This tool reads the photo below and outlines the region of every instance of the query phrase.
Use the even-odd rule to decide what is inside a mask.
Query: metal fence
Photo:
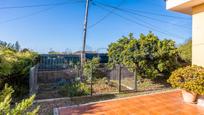
[[[125,67],[121,65],[116,65],[116,67],[111,70],[111,72],[110,81],[114,82],[118,84],[118,92],[129,91],[137,91],[137,78],[135,69],[132,67]]]
[[[135,69],[131,67],[124,67],[120,65],[118,65],[111,69],[106,68],[108,67],[98,68],[96,69],[94,73],[92,70],[91,77],[92,77],[90,82],[91,94],[92,95],[97,94],[96,89],[100,90],[102,90],[97,93],[106,93],[115,92],[132,91],[137,91],[137,77]],[[105,82],[103,81],[94,80],[94,78],[99,78],[107,80]],[[105,88],[103,88],[99,89],[100,85]]]
[[[39,70],[45,71],[44,70],[48,71],[59,70],[63,70],[68,68],[72,68],[72,66],[77,65],[81,64],[80,63],[80,55],[74,54],[42,54],[40,55]],[[99,57],[100,59],[100,63],[107,63],[108,61],[108,57],[106,53],[86,53],[86,59],[92,59],[94,57]]]
[[[78,64],[80,61],[80,59],[78,55],[70,55],[72,54],[67,55],[63,54],[65,55],[61,54],[42,54],[40,55],[39,70],[42,71],[53,71],[64,70],[68,68],[70,68],[74,65]]]
[[[89,82],[84,81],[80,78],[86,77],[82,75],[82,70],[79,68],[74,67],[70,67],[65,69],[47,69],[39,68],[39,66],[34,66],[36,67],[31,68],[30,75],[30,94],[37,93],[37,99],[58,98],[64,97],[63,95],[59,93],[63,85],[71,83],[76,81],[76,79],[80,80],[82,82],[86,83],[90,90],[90,95],[106,94],[111,93],[127,91],[136,91],[137,89],[136,75],[135,72],[131,72],[132,68],[128,68],[118,65],[114,68],[110,69],[105,66],[96,68],[96,70],[92,71],[91,74]]]
[[[64,97],[65,96],[58,92],[62,92],[61,91],[62,86],[67,84],[75,82],[77,80],[81,82],[86,84],[89,87],[90,91],[90,95],[106,94],[115,92],[134,91],[139,91],[154,90],[155,86],[150,86],[152,85],[151,83],[141,82],[141,80],[138,80],[138,77],[136,73],[136,69],[132,67],[126,67],[121,65],[117,65],[113,68],[111,69],[106,67],[105,64],[100,64],[103,66],[98,67],[93,71],[91,73],[91,78],[89,82],[83,81],[83,76],[81,68],[75,64],[71,64],[69,63],[61,57],[57,57],[53,55],[53,57],[49,57],[49,60],[42,58],[41,59],[39,66],[36,66],[30,69],[30,94],[36,93],[37,91],[37,99],[58,98]],[[155,87],[162,88],[162,87],[164,87],[159,85]]]
[[[99,67],[94,71],[92,71],[91,76],[90,87],[91,91],[91,95],[98,94],[104,94],[109,93],[118,92],[118,87],[117,74],[117,70],[115,68],[111,69],[110,69],[106,67]]]
[[[40,70],[38,70],[38,82],[37,84],[39,85],[37,97],[36,97],[37,99],[54,98],[58,98],[65,97],[59,93],[63,85],[67,84],[76,80],[76,78],[80,78],[81,74],[81,70],[77,68],[71,67],[63,69],[57,69],[47,70],[47,68],[45,69],[40,68]]]
[[[29,76],[29,94],[31,95],[37,93],[38,89],[38,85],[37,83],[38,79],[37,81],[38,75],[37,76],[38,72],[38,67],[40,66],[36,65],[30,69]]]

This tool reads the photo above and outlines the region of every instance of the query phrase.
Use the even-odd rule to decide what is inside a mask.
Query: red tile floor
[[[101,102],[96,103],[86,104],[78,106],[63,107],[56,109],[58,114],[61,115],[91,115],[89,114],[96,115],[204,115],[204,108],[202,107],[197,106],[194,104],[188,104],[183,102],[182,99],[181,93],[180,89],[175,91],[167,92],[160,93],[133,97],[113,100]]]

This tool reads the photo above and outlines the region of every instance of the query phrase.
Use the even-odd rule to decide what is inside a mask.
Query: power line
[[[140,22],[143,22],[144,24],[147,24],[150,25],[151,27],[153,27],[153,28],[158,28],[154,25],[153,24],[144,21],[144,20],[137,18],[137,20],[139,20]],[[173,34],[168,32],[168,33],[165,33],[166,35],[168,34],[172,36],[176,36],[180,38],[184,38],[184,37],[177,34]],[[162,32],[160,31],[160,32]],[[158,30],[158,29],[157,29]],[[164,33],[164,32],[163,32]]]
[[[22,19],[33,16],[34,15],[36,15],[49,10],[53,8],[54,7],[50,7],[48,8],[44,8],[46,9],[39,10],[35,12],[33,12],[29,14],[21,16],[20,16],[13,18],[3,21],[0,22],[0,24],[5,23],[6,23],[18,20]]]
[[[12,6],[0,7],[0,10],[12,9],[16,9],[27,8],[42,7],[51,6],[56,6],[70,3],[70,4],[78,2],[84,2],[80,0],[77,1],[67,2],[54,3],[46,4],[39,4],[31,5],[17,6]]]
[[[138,16],[144,17],[144,18],[153,20],[154,21],[160,22],[171,25],[176,26],[180,28],[188,29],[188,30],[192,28],[183,27],[185,26],[183,25],[182,25],[170,23],[168,21],[162,20],[155,18],[147,16],[133,12],[128,12],[134,14]]]
[[[39,10],[35,12],[32,12],[32,13],[21,16],[20,16],[13,18],[3,21],[0,21],[0,24],[5,23],[7,23],[18,20],[30,17],[41,13],[52,9],[56,7],[54,6],[60,6],[68,4],[71,4],[69,3],[65,3],[63,4],[54,4],[56,5],[48,8],[47,8]],[[78,2],[72,2],[75,3],[80,3]]]
[[[161,14],[153,12],[141,10],[136,9],[132,9],[128,8],[129,9],[120,9],[123,10],[127,10],[136,12],[141,13],[145,14],[143,13],[147,14],[159,16],[173,18],[178,19],[182,19],[183,20],[184,19],[189,20],[189,18],[178,16],[169,15],[165,14]],[[115,7],[113,6],[96,1],[100,4],[101,4],[111,7]]]
[[[139,10],[133,9],[128,9],[126,10],[134,11],[139,13],[143,13],[157,16],[166,17],[178,19],[182,19],[183,20],[184,19],[189,21],[189,18],[181,17],[169,15],[156,13],[152,12]]]
[[[128,21],[136,24],[142,27],[148,28],[149,29],[154,30],[164,35],[173,36],[181,38],[181,36],[173,35],[159,30],[154,28],[154,27],[149,26],[142,23],[138,22],[135,20],[133,20],[129,18],[123,16],[117,13],[113,12],[113,14],[119,17]],[[99,7],[105,10],[109,11],[111,11],[103,7],[96,4],[92,4]],[[144,23],[146,23],[145,21]]]
[[[96,26],[96,25],[100,23],[113,13],[116,9],[114,9],[112,10],[105,15],[93,24],[88,27],[88,28],[92,28]],[[121,0],[123,1],[116,7],[119,7],[123,4],[125,0]],[[94,4],[93,2],[92,4]]]
[[[136,16],[137,20],[143,23],[143,24],[147,24],[148,25],[152,28],[156,28],[158,27],[156,26],[151,23],[149,23],[143,20],[144,19],[139,19],[141,18]],[[181,35],[175,34],[174,35],[170,33],[168,34],[170,34],[174,36],[177,36],[183,38],[185,37],[179,36]],[[163,32],[162,31],[161,32],[159,28],[158,30],[157,28],[157,31],[159,30],[160,32],[161,33],[162,32],[163,34],[167,34]],[[135,15],[130,15],[129,13],[130,16],[134,16],[135,18]]]
[[[155,18],[140,14],[134,12],[124,9],[119,8],[106,4],[99,2],[97,2],[97,3],[102,5],[106,7],[113,8],[111,9],[116,9],[122,12],[124,12],[132,14],[143,17],[147,19],[150,19],[156,21],[165,23],[170,24],[168,21],[162,20],[158,20],[160,19]],[[172,25],[179,27],[183,27],[183,25],[173,24],[171,22],[171,26]]]
[[[168,24],[176,26],[180,28],[182,28],[189,29],[183,26],[184,25],[172,24],[171,22],[171,24],[167,21],[163,20],[161,20],[151,17],[136,13],[137,12],[134,12],[124,9],[119,8],[106,4],[99,2],[95,2],[106,7],[113,8],[111,9],[116,9],[122,12],[124,12],[132,14],[143,17],[147,19],[149,19],[160,22],[167,24]]]

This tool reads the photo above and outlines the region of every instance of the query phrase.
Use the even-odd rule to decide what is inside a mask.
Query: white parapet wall
[[[169,10],[178,12],[186,14],[192,15],[192,42],[193,40],[192,47],[192,64],[195,65],[204,66],[204,0],[167,0],[167,9]]]
[[[192,35],[193,39],[192,38],[193,43],[192,48],[192,54],[193,52],[192,57],[193,55],[192,60],[192,64],[203,66],[204,66],[204,4],[200,4],[202,5],[199,5],[195,7],[193,7],[193,13],[192,17],[193,17],[192,31]]]
[[[166,3],[166,7],[169,11],[170,10],[178,12],[187,14],[192,15],[192,11],[193,7],[194,7],[203,3],[204,3],[204,0],[167,0]]]
[[[171,9],[179,6],[190,1],[191,0],[167,0],[166,4],[166,8],[169,9]]]

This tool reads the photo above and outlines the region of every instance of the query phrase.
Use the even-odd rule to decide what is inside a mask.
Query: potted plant
[[[193,65],[194,66],[189,66],[182,68],[178,69],[173,72],[168,80],[168,81],[174,88],[178,88],[182,89],[182,93],[184,101],[184,102],[193,103],[196,101],[197,94],[202,95],[204,94],[204,68],[199,66]]]

